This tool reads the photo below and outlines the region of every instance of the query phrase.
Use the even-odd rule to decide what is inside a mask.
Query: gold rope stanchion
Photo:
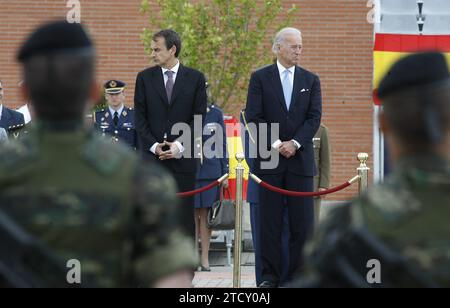
[[[241,263],[242,229],[242,223],[243,201],[243,189],[244,167],[242,163],[245,158],[243,153],[237,153],[236,158],[238,162],[236,169],[236,213],[235,220],[234,249],[234,258],[233,281],[233,288],[240,288],[241,278]]]
[[[360,165],[357,169],[359,177],[358,186],[358,191],[359,195],[363,194],[368,188],[369,172],[370,168],[366,165],[367,160],[369,159],[369,155],[366,153],[359,153],[357,156],[358,161],[359,159]]]

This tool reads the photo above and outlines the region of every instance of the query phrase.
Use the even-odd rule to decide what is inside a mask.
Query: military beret
[[[407,56],[395,63],[381,82],[378,91],[378,97],[381,99],[392,93],[414,87],[419,87],[441,82],[448,80],[450,77],[449,71],[446,60],[443,54],[436,52],[428,52],[424,53],[418,53]]]
[[[119,80],[109,80],[104,84],[105,92],[105,93],[110,94],[117,94],[122,92],[126,86],[126,83],[123,82]]]
[[[44,25],[40,27],[31,34],[24,43],[18,53],[17,58],[21,63],[33,56],[41,54],[51,54],[68,52],[72,52],[85,49],[93,51],[93,44],[91,40],[81,24],[75,23],[68,23],[65,21],[56,21]]]

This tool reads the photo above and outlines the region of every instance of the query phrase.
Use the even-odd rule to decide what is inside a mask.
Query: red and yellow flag
[[[376,94],[381,80],[397,60],[411,53],[425,51],[439,51],[445,54],[450,68],[450,35],[421,35],[399,34],[389,34],[377,33],[375,38],[374,55],[374,78],[373,82],[374,92],[374,101],[376,105],[380,105],[380,101],[378,99]]]

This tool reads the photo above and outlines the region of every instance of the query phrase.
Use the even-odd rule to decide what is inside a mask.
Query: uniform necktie
[[[168,79],[166,83],[166,91],[169,103],[170,104],[172,93],[173,88],[174,84],[173,75],[175,73],[169,70],[164,73],[167,75]]]
[[[118,125],[119,119],[117,110],[114,114],[113,122],[115,127],[119,126]]]
[[[288,111],[291,103],[292,93],[292,86],[289,78],[290,72],[289,70],[285,70],[283,73],[283,77],[282,84],[285,101],[286,105]]]

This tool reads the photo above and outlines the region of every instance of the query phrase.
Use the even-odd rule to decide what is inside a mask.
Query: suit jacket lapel
[[[162,69],[160,67],[159,69],[155,69],[153,72],[153,78],[152,82],[155,88],[163,101],[164,102],[167,104],[169,103],[168,100],[166,92],[165,85],[162,73]]]
[[[300,93],[301,89],[305,88],[305,75],[301,73],[301,69],[300,68],[296,66],[295,68],[295,72],[293,90],[291,103],[289,111],[291,111],[295,108],[298,103],[299,105],[298,98],[300,97]]]
[[[286,105],[280,78],[278,68],[276,64],[273,64],[270,70],[270,78],[272,82],[271,83],[274,89],[279,102],[281,105],[284,111],[286,112],[288,111]]]
[[[180,92],[184,85],[187,83],[185,79],[186,75],[186,70],[183,65],[180,64],[177,74],[175,82],[172,93],[171,101],[171,105],[174,102],[177,96]]]

